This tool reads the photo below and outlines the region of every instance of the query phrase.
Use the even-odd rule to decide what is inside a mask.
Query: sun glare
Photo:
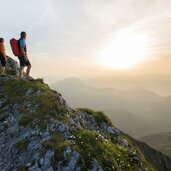
[[[128,31],[123,30],[116,33],[112,36],[111,36],[109,40],[106,44],[104,48],[100,54],[100,63],[108,67],[121,70],[122,69],[126,69],[130,68],[143,61],[146,59],[147,59],[149,52],[148,53],[149,37],[145,34],[140,34]]]

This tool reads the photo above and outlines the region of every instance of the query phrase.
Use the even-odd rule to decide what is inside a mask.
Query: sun
[[[111,36],[105,46],[100,53],[100,63],[110,68],[122,70],[124,69],[128,69],[135,66],[136,64],[140,63],[145,60],[146,60],[149,54],[148,48],[149,44],[149,37],[145,34],[141,33],[141,34],[136,33],[125,30],[124,30],[116,32],[113,36]]]

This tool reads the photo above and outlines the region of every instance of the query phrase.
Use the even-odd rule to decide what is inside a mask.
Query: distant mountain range
[[[115,127],[107,116],[103,112],[85,108],[74,109],[70,107],[60,93],[49,88],[47,84],[44,83],[42,79],[36,79],[32,81],[18,79],[18,69],[15,64],[17,64],[11,58],[7,58],[7,76],[0,78],[0,162],[0,171],[9,171],[13,170],[22,171],[85,171],[165,171],[171,171],[171,158],[150,147],[145,143],[136,140]]]
[[[116,124],[118,127],[131,135],[136,138],[139,138],[146,135],[161,132],[166,132],[171,131],[171,104],[170,106],[171,97],[164,97],[157,94],[153,92],[143,88],[137,88],[127,91],[120,91],[113,88],[98,88],[87,86],[84,82],[77,78],[71,78],[67,79],[61,80],[49,85],[54,89],[60,91],[71,106],[75,108],[82,106],[84,107],[88,107],[92,108],[96,110],[102,110],[109,113],[109,115],[114,124]]]
[[[141,138],[141,142],[142,141],[146,143],[152,147],[171,157],[171,132],[166,132],[168,133],[160,133],[146,136]]]
[[[84,79],[88,85],[89,84],[91,86],[98,87],[99,84],[99,87],[113,87],[120,90],[128,90],[135,87],[143,87],[146,89],[151,90],[160,94],[163,95],[167,96],[167,95],[171,94],[171,88],[170,90],[171,84],[171,80],[170,75],[166,74],[167,73],[161,74],[157,74],[159,73],[153,74],[149,74],[151,73],[145,74],[139,74],[129,75],[129,76],[118,74],[120,73],[116,74],[118,73],[110,75],[110,74],[104,76],[102,75],[99,77],[88,79]]]

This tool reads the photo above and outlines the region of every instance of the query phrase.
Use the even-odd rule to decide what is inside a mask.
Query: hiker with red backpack
[[[4,76],[7,74],[5,74],[6,60],[6,52],[4,43],[4,39],[2,38],[0,38],[0,60],[2,67],[1,66],[0,76]]]
[[[26,39],[27,35],[26,32],[21,32],[20,37],[20,39],[18,41],[14,39],[11,39],[10,42],[12,50],[14,54],[14,55],[18,57],[20,63],[19,78],[21,79],[25,78],[23,77],[25,76],[27,80],[33,80],[33,78],[28,74],[30,74],[31,64],[28,58],[27,51],[26,43]],[[24,68],[27,67],[26,72],[25,74],[24,69]]]

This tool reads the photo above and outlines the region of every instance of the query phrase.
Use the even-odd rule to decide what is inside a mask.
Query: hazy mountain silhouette
[[[73,78],[68,79],[60,81],[50,85],[53,88],[60,91],[67,100],[70,105],[74,107],[80,107],[78,106],[88,107],[99,110],[103,110],[112,113],[116,110],[120,110],[117,115],[110,115],[110,117],[118,127],[124,130],[133,136],[138,138],[149,134],[161,132],[165,132],[171,130],[171,106],[169,102],[170,97],[164,97],[157,94],[153,92],[140,87],[141,88],[136,88],[132,90],[122,91],[117,90],[113,88],[97,88],[88,86],[80,80]],[[122,124],[119,122],[123,115],[125,119]],[[132,129],[132,123],[139,123],[140,124],[135,124],[135,129]],[[79,84],[73,83],[76,79]],[[128,111],[123,113],[122,114],[121,110]]]
[[[170,75],[166,73],[162,74],[159,73],[155,74],[149,74],[151,73],[145,74],[138,74],[134,73],[134,75],[126,75],[114,74],[110,75],[110,74],[104,76],[102,75],[101,77],[93,78],[87,80],[87,83],[90,82],[90,85],[96,87],[98,87],[98,85],[105,87],[109,87],[110,86],[120,90],[128,90],[132,88],[138,87],[142,87],[149,90],[156,92],[159,94],[167,96],[171,94],[171,88],[170,90],[171,84],[171,80]]]
[[[171,132],[166,132],[168,133],[161,133],[149,135],[146,136],[141,138],[141,142],[142,141],[146,143],[152,147],[171,157]]]
[[[123,132],[117,129],[106,115],[100,111],[96,111],[86,108],[72,109],[67,103],[60,93],[49,88],[47,84],[44,83],[42,79],[37,79],[31,82],[27,80],[22,80],[17,78],[18,68],[16,67],[11,67],[17,64],[8,58],[7,63],[12,65],[8,65],[7,76],[3,77],[0,77],[0,153],[0,170],[5,171],[15,170],[44,171],[77,171],[81,170],[88,171],[109,171],[114,170],[118,171],[123,170],[131,170],[170,171],[171,165],[171,159],[160,152],[157,151],[145,144],[132,138]]]

